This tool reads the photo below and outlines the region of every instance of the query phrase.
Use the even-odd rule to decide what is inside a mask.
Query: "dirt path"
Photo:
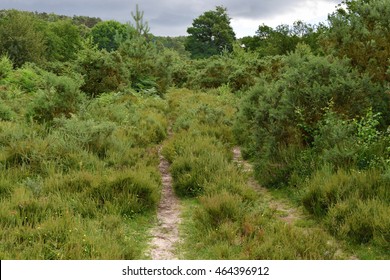
[[[288,224],[292,224],[298,220],[302,218],[303,214],[298,209],[291,206],[286,202],[282,200],[275,199],[267,189],[259,185],[256,181],[253,176],[250,176],[248,183],[251,186],[257,191],[268,204],[271,209],[275,210],[277,215],[280,219]],[[253,172],[253,168],[251,164],[246,161],[242,158],[241,151],[240,147],[233,147],[233,160],[237,165],[240,169],[241,167],[244,172]]]
[[[286,224],[294,226],[294,223],[300,220],[303,220],[307,218],[301,209],[292,206],[286,201],[282,199],[275,198],[267,189],[259,185],[254,178],[252,174],[253,170],[252,165],[243,159],[241,153],[240,147],[233,147],[233,160],[239,168],[242,168],[243,172],[249,173],[249,177],[248,184],[251,186],[259,193],[270,208],[275,210],[278,218],[286,223]],[[338,248],[334,255],[334,259],[345,259],[358,260],[357,256],[351,253],[346,253],[342,248],[342,246],[338,245]],[[331,244],[337,244],[337,241],[332,239],[328,241],[330,245]],[[307,232],[309,232],[311,228],[307,228]]]
[[[180,222],[180,207],[179,202],[172,188],[172,178],[169,169],[169,162],[162,156],[161,152],[162,146],[159,149],[159,155],[160,161],[159,168],[162,179],[162,191],[161,198],[157,213],[158,223],[151,231],[152,239],[149,246],[151,247],[149,255],[154,260],[172,260],[177,259],[175,252],[175,246],[179,241],[179,233],[178,226]]]

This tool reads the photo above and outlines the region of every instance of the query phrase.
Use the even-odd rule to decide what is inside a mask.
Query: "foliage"
[[[23,66],[9,73],[7,79],[4,79],[4,84],[11,86],[18,87],[25,92],[31,93],[36,91],[40,87],[42,83],[42,77],[41,77],[43,70],[37,67],[34,64],[26,63]]]
[[[10,121],[15,117],[15,113],[6,105],[2,103],[0,103],[0,121]]]
[[[144,12],[139,10],[138,4],[136,4],[136,10],[134,14],[132,11],[131,15],[134,21],[135,25],[133,25],[134,28],[139,36],[142,36],[147,37],[149,33],[150,29],[147,21],[144,22]]]
[[[244,100],[240,119],[239,117],[237,125],[241,127],[237,131],[237,135],[244,131],[254,131],[253,136],[249,136],[245,141],[250,145],[246,147],[260,156],[258,160],[277,155],[279,147],[286,145],[295,145],[300,146],[311,145],[318,122],[322,119],[324,113],[323,109],[332,101],[334,105],[334,110],[345,116],[355,117],[371,105],[370,96],[374,99],[378,96],[375,86],[370,84],[367,78],[360,78],[358,74],[350,69],[348,62],[331,58],[313,56],[306,48],[303,47],[284,59],[285,66],[279,71],[278,79],[267,81],[267,75],[252,89]],[[251,137],[254,137],[252,142]]]
[[[82,47],[82,39],[79,28],[73,24],[70,20],[66,21],[58,21],[50,23],[46,26],[45,34],[47,51],[45,55],[48,61],[58,61],[63,62],[73,60],[75,59],[78,52]]]
[[[28,122],[18,115],[25,111],[14,111],[12,121],[0,120],[0,225],[2,236],[0,254],[3,259],[136,259],[145,258],[144,252],[147,246],[150,227],[154,218],[153,214],[159,199],[161,179],[158,170],[157,144],[165,137],[167,104],[162,98],[137,96],[131,93],[123,94],[105,94],[90,100],[86,107],[84,94],[79,90],[83,80],[73,72],[73,77],[59,76],[34,68],[41,77],[36,89],[28,93],[2,94],[1,114],[24,103],[29,109]],[[19,70],[10,70],[9,76],[13,74]],[[30,118],[37,121],[30,122]]]
[[[263,63],[256,54],[246,52],[239,46],[236,43],[233,48],[233,52],[229,54],[225,53],[219,56],[213,56],[206,60],[201,60],[193,61],[190,65],[188,62],[187,66],[191,71],[187,72],[187,77],[185,85],[190,88],[197,89],[214,89],[223,86],[228,86],[234,91],[244,91],[255,84],[256,77],[261,70]]]
[[[377,170],[373,170],[358,172],[355,171],[347,172],[341,169],[336,173],[326,168],[316,173],[311,180],[307,182],[305,189],[306,191],[302,199],[303,203],[308,210],[316,215],[324,218],[326,224],[331,232],[336,235],[357,244],[373,242],[385,250],[388,245],[388,240],[389,236],[386,232],[389,227],[389,222],[388,215],[384,214],[389,211],[389,193],[387,189],[388,180],[380,174]]]
[[[104,21],[100,22],[94,26],[91,30],[91,34],[92,38],[94,44],[96,44],[99,50],[105,49],[109,52],[117,50],[119,46],[118,37],[122,40],[127,39],[130,35],[128,31],[129,27],[114,20]]]
[[[51,14],[8,11],[0,11],[0,230],[2,234],[0,257],[6,259],[130,259],[144,257],[160,194],[159,150],[170,163],[174,189],[185,211],[183,219],[184,257],[198,259],[335,259],[347,257],[348,252],[341,252],[338,243],[344,244],[360,258],[388,259],[389,245],[390,115],[388,37],[388,4],[379,0],[348,1],[329,17],[329,26],[308,24],[298,21],[293,26],[279,25],[276,29],[262,24],[253,37],[246,37],[236,43],[226,8],[218,7],[199,16],[188,30],[190,37],[168,38],[153,36],[138,6],[132,15],[133,25],[85,17],[68,17]],[[263,187],[278,188],[272,191],[306,208],[308,217],[287,227],[261,190],[255,191],[248,179],[253,174],[233,162],[232,146],[243,144],[243,154],[254,162],[254,174]]]
[[[325,50],[340,57],[346,56],[351,59],[352,64],[358,69],[369,73],[375,81],[386,82],[390,81],[390,76],[386,73],[390,56],[390,51],[388,47],[388,43],[390,39],[389,21],[390,15],[390,9],[387,1],[377,0],[360,0],[350,1],[343,1],[344,5],[340,6],[337,11],[329,16],[330,29],[323,35],[323,45]]]
[[[0,82],[10,74],[8,73],[11,73],[13,66],[12,62],[9,58],[9,57],[3,55],[0,59]]]
[[[218,5],[215,11],[208,11],[203,14],[193,21],[193,25],[186,30],[189,34],[185,46],[187,51],[191,52],[191,58],[206,58],[211,56],[220,54],[225,50],[229,52],[233,50],[233,43],[235,40],[235,35],[230,23],[230,19],[227,14],[227,9]]]
[[[152,94],[156,93],[161,95],[165,93],[168,88],[173,82],[174,71],[180,71],[176,65],[179,64],[181,59],[175,52],[163,49],[159,51],[156,45],[143,36],[136,36],[123,42],[120,46],[119,51],[123,58],[130,72],[130,79],[132,83],[132,87],[137,91]]]
[[[87,48],[80,52],[76,62],[76,69],[84,78],[84,85],[80,88],[91,97],[95,97],[102,93],[118,90],[129,83],[129,74],[122,57],[118,52],[113,52],[109,53],[105,50],[99,50],[92,48]]]
[[[254,51],[258,53],[263,57],[265,56],[284,55],[294,51],[298,44],[307,44],[315,54],[319,51],[318,37],[325,31],[325,27],[321,24],[315,26],[297,20],[292,26],[284,25],[280,25],[275,28],[262,24],[256,32],[256,35],[252,37],[250,36],[245,37],[240,40],[245,47],[246,50]]]
[[[189,221],[184,225],[185,241],[185,257],[193,259],[309,259],[323,259],[334,258],[336,250],[333,245],[327,243],[330,237],[322,232],[283,225],[265,205],[260,196],[248,185],[246,176],[231,161],[231,151],[232,137],[220,137],[216,135],[225,135],[225,124],[229,123],[229,118],[235,116],[234,99],[230,92],[225,95],[215,95],[213,91],[206,93],[194,93],[183,90],[168,92],[167,97],[171,109],[170,113],[173,118],[175,135],[165,144],[163,151],[164,156],[172,163],[171,168],[175,190],[180,196],[196,198],[192,200],[182,200],[186,210],[184,219]],[[210,127],[215,128],[216,133],[210,134]],[[231,122],[226,128],[231,130]],[[196,250],[188,250],[195,246]]]
[[[58,118],[62,116],[70,118],[72,114],[77,113],[85,97],[80,91],[79,89],[81,85],[81,80],[64,76],[57,76],[47,72],[44,77],[43,88],[37,92],[34,100],[31,104],[27,116],[28,119],[32,119],[41,123],[46,122],[50,122],[54,120],[54,118]]]
[[[0,55],[8,55],[11,60],[12,60],[15,67],[20,67],[26,62],[32,62],[39,63],[44,60],[45,52],[46,48],[45,43],[44,34],[37,29],[37,21],[30,15],[26,13],[15,11],[17,10],[12,10],[5,13],[7,14],[0,19]]]

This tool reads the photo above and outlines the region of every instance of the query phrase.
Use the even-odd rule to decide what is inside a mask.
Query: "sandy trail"
[[[159,155],[160,161],[159,168],[162,179],[162,191],[161,198],[157,213],[158,223],[151,231],[152,239],[149,246],[151,247],[149,255],[154,260],[172,260],[177,259],[175,252],[175,245],[180,241],[178,226],[181,222],[180,215],[181,212],[179,202],[172,188],[172,178],[169,169],[169,162],[165,159],[161,153],[162,146],[159,149]]]

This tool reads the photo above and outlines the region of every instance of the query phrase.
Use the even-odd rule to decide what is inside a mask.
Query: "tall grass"
[[[7,101],[0,107],[0,228],[1,234],[0,259],[144,259],[144,250],[147,246],[148,230],[152,223],[159,198],[161,182],[158,165],[157,145],[165,138],[168,124],[166,117],[167,103],[160,98],[114,93],[108,94],[89,100],[80,97],[79,85],[69,77],[56,77],[43,73],[43,77],[30,87],[26,80],[26,86],[21,89],[22,93],[12,97],[7,94],[0,97]],[[31,67],[9,74],[14,80],[7,80],[7,90],[13,91],[14,81],[36,70]],[[39,99],[27,98],[26,91],[31,91],[31,96],[39,95]],[[21,105],[29,109],[13,110]],[[76,98],[70,101],[68,94]]]
[[[195,259],[326,259],[339,258],[336,254],[337,248],[331,241],[332,237],[320,230],[313,230],[291,227],[277,220],[274,212],[265,205],[263,200],[247,182],[247,177],[237,166],[232,163],[232,154],[231,150],[234,143],[232,136],[232,121],[235,116],[235,99],[231,95],[223,96],[213,93],[197,93],[180,90],[176,90],[167,94],[167,99],[171,107],[170,116],[173,120],[173,126],[176,133],[164,146],[163,153],[170,162],[174,188],[178,195],[185,198],[185,224],[182,228],[185,241],[183,250],[186,258]]]

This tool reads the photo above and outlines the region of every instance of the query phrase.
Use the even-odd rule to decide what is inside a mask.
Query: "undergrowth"
[[[143,259],[149,235],[148,231],[153,221],[160,194],[161,181],[158,167],[157,145],[165,138],[168,122],[166,118],[167,102],[158,97],[144,97],[131,93],[109,93],[90,100],[79,90],[80,84],[73,78],[43,73],[38,80],[33,74],[35,69],[27,66],[14,72],[7,68],[8,77],[1,95],[0,118],[0,220],[1,241],[0,259]],[[22,89],[13,85],[23,83]]]
[[[220,95],[217,90],[206,93],[175,90],[166,95],[171,108],[170,116],[174,120],[173,126],[176,133],[164,146],[163,153],[170,162],[174,188],[178,196],[183,198],[185,223],[182,227],[184,242],[183,248],[184,258],[195,259],[327,259],[342,258],[331,236],[321,229],[308,229],[290,226],[277,219],[274,211],[266,206],[266,202],[247,183],[247,178],[232,161],[232,147],[234,143],[231,126],[236,112],[234,95]]]

